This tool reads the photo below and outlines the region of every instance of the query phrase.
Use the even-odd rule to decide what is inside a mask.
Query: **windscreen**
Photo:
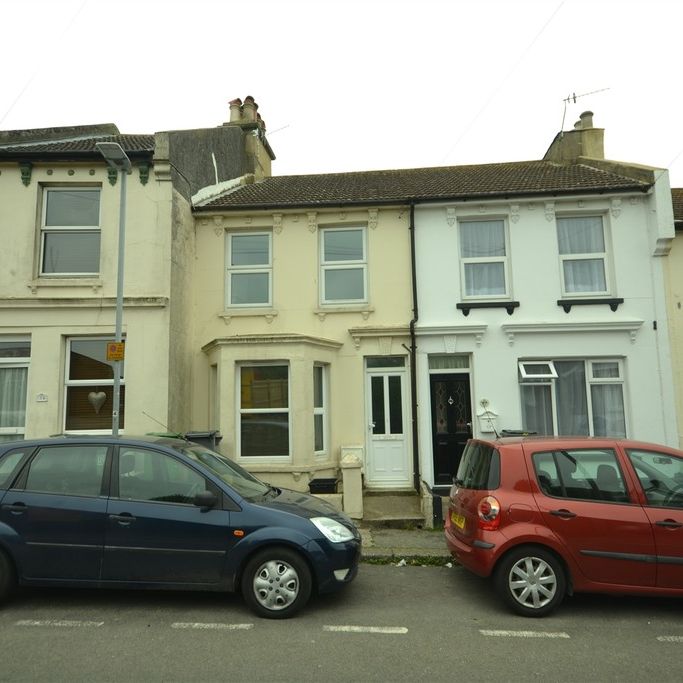
[[[225,456],[203,448],[199,446],[192,446],[181,449],[187,456],[202,464],[235,490],[244,498],[250,498],[262,496],[270,491],[270,487],[258,479]]]

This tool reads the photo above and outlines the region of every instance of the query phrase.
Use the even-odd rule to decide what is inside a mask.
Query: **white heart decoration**
[[[105,392],[101,391],[97,392],[91,391],[88,395],[88,400],[95,410],[96,414],[98,414],[102,406],[105,402],[107,397]]]

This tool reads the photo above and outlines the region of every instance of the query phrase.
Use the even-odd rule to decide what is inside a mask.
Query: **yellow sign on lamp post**
[[[125,342],[121,341],[122,342],[107,342],[107,361],[123,361],[125,358]]]

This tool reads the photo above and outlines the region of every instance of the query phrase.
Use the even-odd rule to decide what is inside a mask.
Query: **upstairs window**
[[[366,238],[364,227],[355,228],[327,228],[321,231],[321,295],[322,303],[361,303],[367,301],[367,271]]]
[[[227,274],[226,289],[227,307],[242,306],[246,307],[259,306],[270,306],[272,299],[272,258],[271,233],[236,233],[228,235],[227,244]]]
[[[503,220],[477,220],[475,221],[461,221],[459,225],[460,251],[462,270],[462,288],[464,298],[505,298],[509,296],[508,275],[508,263],[505,224]]]
[[[44,188],[41,229],[40,275],[77,276],[98,274],[100,266],[100,190],[96,188]]]
[[[602,216],[582,216],[557,218],[558,243],[562,274],[563,291],[564,295],[604,295],[608,293],[608,279],[606,245]]]

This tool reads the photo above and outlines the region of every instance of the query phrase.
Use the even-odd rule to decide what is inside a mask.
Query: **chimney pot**
[[[588,129],[593,128],[593,111],[584,111],[580,116],[581,129]]]
[[[243,108],[242,106],[244,120],[248,122],[256,122],[256,118],[257,114],[258,106],[253,97],[251,96],[247,96],[244,101]]]
[[[240,98],[233,99],[229,102],[230,110],[230,123],[236,123],[240,121],[242,117],[242,102]]]

